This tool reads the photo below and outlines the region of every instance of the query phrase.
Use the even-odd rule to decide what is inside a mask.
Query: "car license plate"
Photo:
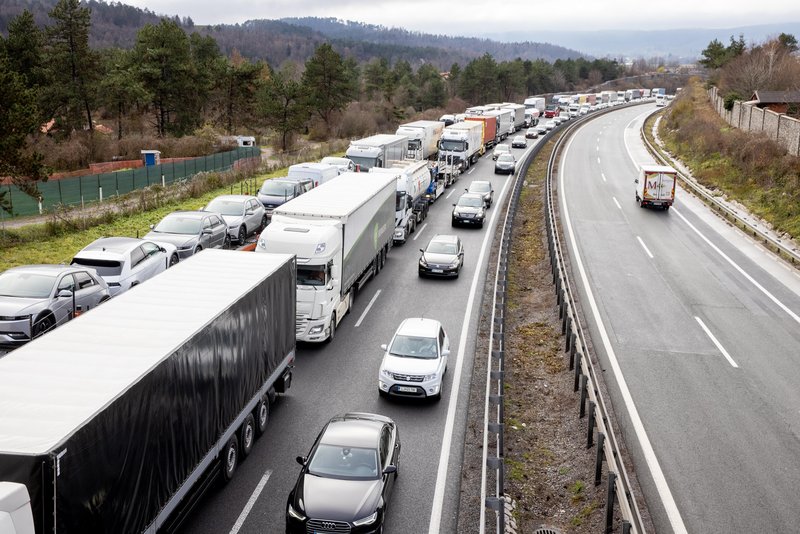
[[[417,392],[417,390],[415,387],[399,386],[398,387],[398,391],[402,392],[413,393]]]
[[[443,273],[443,270],[441,269],[431,269],[431,272],[436,273]]]
[[[653,205],[659,206],[662,205],[662,202],[660,201],[655,201],[654,200]]]

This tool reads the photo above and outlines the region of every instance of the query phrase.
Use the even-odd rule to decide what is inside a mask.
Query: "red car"
[[[551,105],[547,106],[544,113],[544,117],[547,118],[553,118],[559,116],[560,112],[560,108],[556,105]]]

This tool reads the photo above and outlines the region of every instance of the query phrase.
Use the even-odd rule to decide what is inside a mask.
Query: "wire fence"
[[[8,198],[11,205],[11,217],[30,216],[52,211],[56,206],[73,206],[102,200],[109,197],[118,196],[154,185],[166,185],[186,179],[202,172],[219,172],[231,169],[241,160],[257,157],[261,154],[259,147],[240,147],[234,150],[212,154],[207,156],[124,170],[42,182],[37,185],[41,196],[37,199],[26,194],[13,185],[6,185]]]

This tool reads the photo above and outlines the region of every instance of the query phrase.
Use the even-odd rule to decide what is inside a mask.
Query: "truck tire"
[[[331,319],[331,321],[329,329],[329,335],[327,339],[326,338],[326,343],[330,343],[334,340],[335,336],[336,326],[336,315],[337,314],[333,313]]]
[[[220,458],[220,465],[223,482],[228,483],[234,476],[238,465],[239,455],[239,441],[235,435],[230,438],[230,439],[221,453]]]
[[[260,437],[266,430],[269,419],[270,404],[268,396],[264,396],[258,404],[254,412],[255,426],[256,436]]]
[[[243,459],[247,457],[252,450],[256,435],[255,420],[252,414],[249,414],[245,419],[240,429],[240,445],[241,455]]]

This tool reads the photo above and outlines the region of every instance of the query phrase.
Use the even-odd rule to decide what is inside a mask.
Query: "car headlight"
[[[238,225],[229,225],[228,228],[230,230],[236,230],[238,227]]]
[[[460,260],[458,259],[456,259],[451,262],[450,267],[452,267],[454,268],[458,266],[460,262]]]
[[[300,521],[304,521],[306,518],[305,516],[294,508],[290,502],[287,506],[287,512],[289,516]]]
[[[393,378],[393,376],[392,372],[386,369],[381,369],[381,374],[386,377],[389,378]]]
[[[364,518],[352,522],[354,526],[360,526],[369,525],[373,523],[377,520],[378,514],[377,510],[370,515]]]
[[[438,376],[435,372],[434,374],[426,375],[424,377],[424,381],[436,380],[438,377]]]
[[[263,249],[267,248],[266,247],[266,240],[262,237],[260,237],[258,241],[258,246]]]
[[[425,267],[429,266],[428,265],[424,258],[425,257],[421,257],[419,261],[419,265]]]
[[[32,317],[29,313],[28,315],[12,316],[0,316],[0,321],[13,321],[28,320]]]

